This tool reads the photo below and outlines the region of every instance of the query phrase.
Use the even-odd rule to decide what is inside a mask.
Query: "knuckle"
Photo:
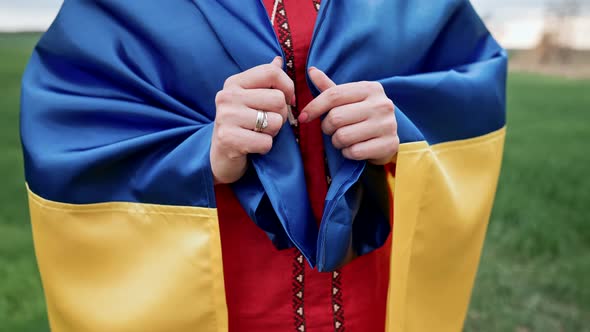
[[[215,116],[214,122],[216,126],[216,127],[220,125],[225,123],[225,107],[224,107],[221,105],[216,105]]]
[[[388,153],[388,155],[393,155],[397,149],[395,142],[395,139],[391,139],[389,144],[387,146],[386,150]]]
[[[337,149],[343,148],[342,147],[342,146],[340,142],[338,140],[336,136],[332,136],[331,142],[332,140],[332,145]]]
[[[349,133],[345,130],[344,129],[340,129],[335,132],[333,136],[333,140],[340,146],[347,146],[350,142],[350,137]]]
[[[395,126],[393,122],[384,122],[384,123],[380,128],[379,133],[381,134],[378,136],[383,137],[395,137],[396,135],[396,130]]]
[[[399,139],[396,135],[390,139],[386,141],[387,143],[384,153],[385,156],[390,157],[394,156],[397,152],[399,148]]]
[[[379,82],[373,81],[369,81],[365,82],[365,85],[368,90],[376,93],[383,92],[383,88],[381,84]]]
[[[274,81],[274,80],[278,79],[280,69],[278,69],[278,67],[269,64],[264,67],[265,75],[270,79]]]
[[[232,134],[228,133],[228,128],[222,126],[222,127],[217,128],[216,135],[216,139],[220,146],[225,147],[227,147],[231,145],[231,135]]]
[[[275,125],[277,129],[277,131],[281,129],[287,118],[280,114],[276,114],[275,117]]]
[[[393,103],[389,98],[375,98],[372,104],[375,111],[379,113],[380,114],[385,114],[389,115],[394,112],[394,108]]]
[[[290,96],[291,95],[295,92],[295,84],[293,80],[289,79],[288,80],[288,84],[287,88]]]
[[[277,135],[281,128],[282,124],[282,118],[280,115],[276,114],[269,114],[269,122],[268,133],[273,136],[273,137]]]
[[[332,134],[333,129],[331,128],[334,128],[332,124],[329,121],[328,117],[321,122],[321,128],[322,132],[329,135]]]
[[[395,151],[396,153],[399,148],[400,143],[400,139],[398,135],[396,134],[393,138],[393,142],[392,147],[393,145]]]
[[[269,152],[272,148],[272,142],[273,144],[272,138],[271,136],[265,135],[265,138],[261,141],[260,148],[260,152],[261,154],[265,154]]]
[[[252,149],[246,144],[239,144],[237,148],[238,152],[235,154],[242,156],[244,156],[250,153],[250,149]]]
[[[216,122],[221,125],[224,125],[228,123],[231,123],[231,121],[234,117],[234,107],[228,106],[224,104],[220,104],[217,109],[216,112]]]
[[[215,103],[218,105],[220,105],[225,103],[228,101],[227,90],[219,90],[221,91],[217,92],[215,99]]]
[[[357,160],[361,160],[363,157],[362,153],[363,153],[362,149],[355,145],[347,149],[348,154],[351,159]]]
[[[273,92],[272,98],[269,99],[271,105],[272,111],[279,112],[279,113],[284,109],[286,105],[284,93],[279,90],[272,90]]]
[[[245,90],[241,88],[235,88],[231,89],[228,89],[228,92],[232,101],[238,100],[244,98],[246,95],[246,90]]]
[[[284,101],[292,95],[294,94],[295,90],[295,86],[293,80],[291,80],[289,76],[282,70],[277,68],[274,69],[277,73],[275,79],[276,86],[280,87],[281,91],[282,93],[283,91],[283,99]]]
[[[247,154],[247,152],[245,151],[238,151],[232,150],[227,153],[227,157],[231,160],[236,160],[242,158],[243,156]]]
[[[337,89],[335,88],[333,88],[326,91],[327,97],[331,102],[335,102],[341,99],[341,92]]]
[[[226,89],[226,88],[234,85],[237,84],[239,74],[235,74],[237,75],[233,75],[227,78],[224,83],[224,87],[222,88]]]
[[[224,116],[227,120],[227,121],[232,123],[236,123],[236,120],[244,116],[242,112],[239,111],[241,110],[237,107],[229,106],[231,107],[226,107],[224,111]]]
[[[395,108],[395,106],[392,100],[388,98],[383,98],[382,105],[383,108],[389,113],[390,113],[394,112]]]
[[[373,86],[371,81],[363,81],[359,82],[360,87],[364,89],[365,90],[369,91],[373,91],[374,86]]]
[[[282,91],[275,89],[271,90],[272,93],[272,97],[275,102],[278,103],[284,104],[285,102],[285,95]]]
[[[379,82],[376,81],[374,82],[376,91],[380,93],[385,93],[385,91],[383,85]]]
[[[334,128],[340,128],[345,122],[343,115],[338,112],[335,112],[331,111],[333,112],[329,112],[326,118],[326,121],[327,119],[329,125],[330,125]]]
[[[216,95],[215,101],[217,105],[221,105],[228,104],[239,98],[241,92],[237,89],[227,89],[227,88],[218,92]]]
[[[281,109],[277,111],[276,116],[277,114],[276,119],[277,124],[280,128],[288,119],[288,111],[287,106],[283,105],[283,106]]]
[[[394,116],[392,123],[392,127],[394,135],[396,135],[397,137],[398,124]]]

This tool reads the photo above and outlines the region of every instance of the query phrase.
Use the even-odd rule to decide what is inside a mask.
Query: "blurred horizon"
[[[520,49],[528,49],[533,48],[539,44],[546,26],[547,1],[531,0],[471,0],[473,4],[494,36],[505,48]],[[21,0],[17,2],[13,0],[0,0],[0,32],[43,31],[47,29],[55,17],[63,1],[59,0]],[[585,32],[590,31],[590,1],[580,1],[581,9],[569,20],[570,34],[568,38],[567,46],[576,49],[583,49],[590,50],[590,34]]]

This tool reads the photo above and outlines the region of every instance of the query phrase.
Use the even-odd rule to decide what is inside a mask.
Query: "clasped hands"
[[[294,83],[282,69],[282,57],[277,57],[269,64],[261,65],[230,77],[226,80],[223,88],[216,96],[216,114],[210,152],[211,166],[215,183],[233,183],[242,177],[247,168],[247,154],[266,154],[272,149],[273,139],[278,133],[288,118],[289,105],[295,105]],[[389,162],[397,153],[399,142],[393,102],[387,97],[381,84],[377,82],[356,82],[337,85],[324,73],[313,66],[309,71],[309,78],[322,93],[302,109],[298,118],[299,123],[304,124],[326,114],[321,124],[322,132],[332,137],[332,143],[346,158],[356,160],[366,160],[376,165],[383,165]],[[259,111],[267,112],[265,129],[254,131]]]

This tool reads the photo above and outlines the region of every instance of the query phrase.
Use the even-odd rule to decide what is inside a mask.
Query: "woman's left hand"
[[[327,113],[322,123],[322,131],[326,134],[332,136],[332,142],[335,147],[341,150],[345,158],[356,160],[366,160],[377,165],[383,165],[389,163],[398,151],[399,143],[399,138],[397,134],[397,124],[394,112],[395,107],[392,101],[387,97],[381,84],[377,82],[358,82],[336,85],[327,75],[317,68],[312,67],[309,71],[309,76],[312,81],[322,93],[308,104],[301,112],[298,119],[300,123],[307,123]]]

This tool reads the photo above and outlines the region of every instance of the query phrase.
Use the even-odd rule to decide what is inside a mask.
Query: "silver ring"
[[[268,127],[268,117],[267,112],[262,111],[258,111],[257,116],[256,122],[254,130],[256,132],[261,132]]]

